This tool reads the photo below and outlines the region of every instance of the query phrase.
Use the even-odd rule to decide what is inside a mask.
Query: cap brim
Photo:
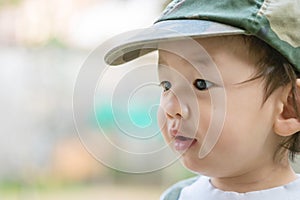
[[[128,35],[120,40],[118,40],[118,44],[112,47],[106,54],[104,59],[107,64],[112,65],[119,65],[151,52],[157,49],[159,43],[167,41],[178,40],[183,39],[187,37],[197,38],[217,36],[226,35],[232,35],[245,34],[244,30],[231,26],[211,21],[201,20],[185,19],[187,20],[172,20],[162,21],[155,24],[149,28],[141,30],[137,33]]]

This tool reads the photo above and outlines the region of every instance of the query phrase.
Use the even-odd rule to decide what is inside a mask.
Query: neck
[[[284,165],[273,166],[271,167],[257,168],[256,170],[252,170],[248,172],[241,173],[241,174],[229,177],[216,177],[211,179],[212,184],[217,188],[224,191],[233,191],[237,192],[242,193],[267,189],[276,187],[288,184],[298,178],[295,173],[288,163]]]

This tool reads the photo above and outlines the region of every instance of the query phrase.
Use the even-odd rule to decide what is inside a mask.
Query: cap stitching
[[[265,13],[267,10],[271,2],[270,0],[265,0],[262,5],[260,9],[257,14],[258,16],[262,16],[266,14]]]
[[[169,5],[163,13],[162,16],[164,16],[169,14],[175,10],[177,8],[183,3],[187,0],[175,0],[173,3],[169,4]]]

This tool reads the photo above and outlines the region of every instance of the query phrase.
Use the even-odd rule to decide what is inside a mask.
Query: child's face
[[[178,41],[162,45],[163,49],[168,49],[184,53],[184,57],[165,50],[159,50],[159,63],[158,72],[163,91],[161,97],[160,108],[158,112],[159,125],[165,139],[175,151],[182,153],[182,161],[191,170],[214,177],[237,176],[252,171],[269,169],[274,163],[273,157],[280,141],[280,137],[274,133],[273,126],[278,107],[278,102],[280,95],[280,89],[276,90],[264,103],[264,83],[262,79],[244,82],[252,78],[256,71],[255,65],[256,60],[250,58],[246,46],[240,38],[226,39],[219,37],[199,39],[196,41],[209,53],[200,52],[190,46],[184,41]],[[201,159],[200,148],[209,149],[208,154]],[[212,137],[205,141],[205,136],[211,135],[218,136],[220,132],[220,138]],[[210,147],[215,141],[216,145],[210,150]],[[220,129],[214,127],[221,127]]]

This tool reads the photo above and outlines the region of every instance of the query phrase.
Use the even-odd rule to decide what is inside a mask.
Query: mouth
[[[197,139],[178,135],[179,136],[175,136],[174,145],[175,150],[179,152],[185,151],[194,145],[197,141]]]

